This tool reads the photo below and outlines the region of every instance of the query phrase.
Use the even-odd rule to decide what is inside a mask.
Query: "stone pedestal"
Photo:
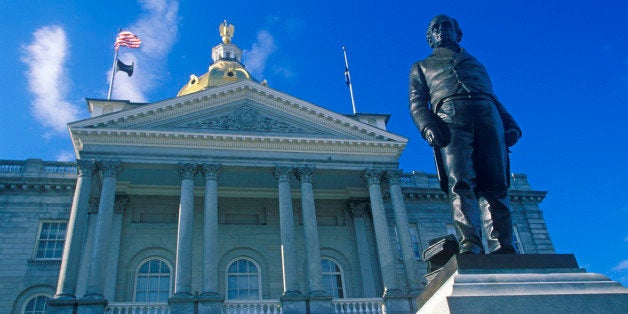
[[[170,314],[186,314],[195,313],[194,308],[194,299],[191,295],[189,296],[175,296],[169,299],[168,302],[170,306]]]
[[[334,313],[334,309],[332,303],[332,297],[323,295],[317,296],[319,295],[310,295],[308,302],[308,312],[306,313],[313,314],[321,314]]]
[[[214,294],[206,293],[208,294],[203,294],[199,296],[198,301],[198,314],[206,314],[223,313],[223,305],[224,297],[218,294]]]
[[[307,312],[306,297],[305,297],[296,293],[292,295],[288,294],[285,294],[280,298],[282,310],[282,314],[305,314],[309,312]]]
[[[387,314],[399,314],[412,313],[411,309],[414,308],[411,298],[407,295],[389,296],[384,296],[385,312]]]
[[[53,314],[71,314],[75,313],[75,308],[78,300],[72,299],[68,299],[54,298],[47,301],[46,313]]]
[[[105,313],[105,309],[108,303],[107,300],[100,300],[80,299],[78,302],[78,307],[77,314],[101,314]]]
[[[418,313],[586,313],[623,313],[628,307],[628,289],[600,274],[587,273],[584,269],[579,268],[574,256],[570,254],[548,255],[531,254],[527,255],[456,255],[448,262],[417,299]]]

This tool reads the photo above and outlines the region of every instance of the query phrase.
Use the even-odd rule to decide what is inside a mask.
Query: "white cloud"
[[[178,32],[178,11],[179,5],[178,1],[162,0],[139,0],[143,10],[142,16],[127,29],[137,35],[142,41],[141,47],[137,49],[130,49],[122,46],[119,50],[119,59],[127,64],[135,62],[134,74],[130,78],[123,72],[118,72],[116,76],[112,95],[112,99],[119,99],[130,100],[134,102],[147,102],[146,93],[158,85],[165,71],[166,58],[176,40]],[[106,74],[109,81],[111,70]]]
[[[73,151],[60,151],[55,158],[56,161],[73,161],[77,158],[76,157]]]
[[[613,271],[621,271],[628,270],[628,260],[625,260],[619,263],[619,264],[612,268]]]
[[[257,79],[262,79],[263,74],[266,64],[268,58],[276,49],[273,36],[267,30],[262,30],[258,32],[256,41],[253,45],[251,49],[244,50],[243,54],[244,62],[248,71]]]
[[[65,63],[69,46],[64,29],[59,26],[53,25],[39,28],[33,34],[33,41],[23,48],[21,59],[28,67],[26,75],[29,90],[33,97],[31,104],[31,113],[42,125],[51,129],[52,133],[61,133],[67,130],[67,123],[79,119],[78,108],[65,100],[69,79],[65,71]]]
[[[283,66],[274,66],[273,69],[273,73],[279,75],[280,75],[286,78],[292,78],[296,75],[295,74],[290,68]]]

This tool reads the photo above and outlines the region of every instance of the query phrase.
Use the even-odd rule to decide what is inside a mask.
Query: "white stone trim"
[[[74,122],[69,124],[70,129],[89,127],[95,127],[99,128],[106,127],[126,128],[146,123],[183,115],[207,108],[244,99],[250,99],[305,119],[312,121],[328,128],[344,132],[359,137],[367,136],[406,143],[408,138],[397,135],[315,105],[280,92],[251,81],[243,81],[210,89],[176,98],[169,99],[106,115]]]
[[[203,148],[217,148],[239,150],[276,151],[334,153],[369,154],[400,156],[405,146],[406,142],[354,140],[346,139],[311,138],[296,138],[226,134],[222,135],[216,134],[207,134],[142,130],[96,129],[73,129],[72,134],[75,142],[75,146],[80,152],[87,144],[114,145],[151,146],[170,147]]]

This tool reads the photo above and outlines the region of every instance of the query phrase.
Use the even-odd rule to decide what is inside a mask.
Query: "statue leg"
[[[473,160],[474,148],[473,123],[472,119],[467,119],[454,110],[454,105],[466,105],[460,102],[447,102],[439,109],[439,115],[449,125],[452,137],[449,145],[441,149],[444,165],[449,181],[450,204],[454,223],[460,243],[460,253],[484,254],[484,250],[481,239],[480,218],[477,199],[475,192],[476,186],[476,173],[473,166]]]
[[[514,254],[513,239],[513,232],[508,192],[507,149],[504,140],[504,132],[500,116],[494,105],[486,100],[486,105],[481,107],[487,110],[481,110],[477,120],[476,131],[476,147],[477,191],[478,199],[482,217],[483,227],[490,253],[497,253]]]

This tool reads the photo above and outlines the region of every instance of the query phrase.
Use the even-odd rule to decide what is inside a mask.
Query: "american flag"
[[[115,47],[116,51],[120,46],[126,46],[130,48],[139,48],[141,43],[141,40],[135,35],[132,32],[128,31],[121,31],[117,36],[115,43]]]

